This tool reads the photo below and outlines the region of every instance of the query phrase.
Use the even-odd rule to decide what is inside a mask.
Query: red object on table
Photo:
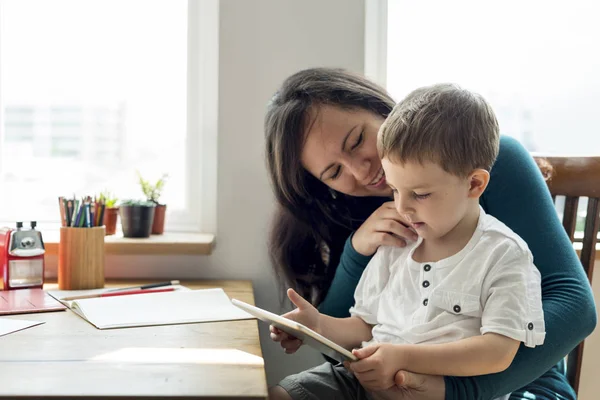
[[[116,292],[103,293],[97,296],[100,297],[106,297],[126,295],[141,294],[154,293],[174,291],[176,289],[174,288],[164,288],[160,289],[144,289],[132,290]]]
[[[44,280],[44,260],[45,250],[44,245],[40,231],[35,230],[37,223],[31,220],[31,229],[25,229],[22,222],[17,222],[17,229],[7,227],[0,229],[0,290],[20,289],[31,288],[42,288]]]
[[[70,301],[82,299],[117,296],[128,295],[144,294],[174,291],[176,289],[170,286],[169,288],[151,289],[145,289],[127,290],[111,292],[107,292],[95,294],[87,295],[75,296],[62,298],[61,301]]]

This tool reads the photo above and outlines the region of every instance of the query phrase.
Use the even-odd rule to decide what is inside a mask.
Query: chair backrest
[[[547,161],[551,166],[553,170],[551,177],[547,183],[553,198],[556,202],[556,196],[565,196],[564,214],[562,223],[572,243],[581,242],[580,260],[591,285],[596,255],[596,247],[600,223],[600,156],[577,156],[545,155],[537,153],[533,155],[538,164]],[[584,343],[583,341],[568,355],[567,366],[567,377],[574,390],[578,392],[583,355]],[[588,199],[583,235],[582,239],[576,238],[575,233],[579,200],[582,196]]]

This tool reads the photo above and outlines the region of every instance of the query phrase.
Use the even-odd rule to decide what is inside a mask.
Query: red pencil
[[[129,295],[141,294],[154,293],[174,291],[176,288],[170,287],[171,288],[151,289],[142,289],[125,291],[113,292],[109,292],[89,295],[75,296],[63,298],[60,300],[65,301],[70,301],[75,300],[92,298],[107,297]]]

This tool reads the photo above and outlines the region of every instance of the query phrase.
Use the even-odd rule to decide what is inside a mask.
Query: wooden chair
[[[600,156],[581,157],[574,157],[551,155],[533,154],[538,164],[543,164],[545,159],[553,168],[551,179],[547,182],[554,201],[556,201],[556,196],[565,196],[565,204],[562,224],[573,243],[581,243],[580,260],[591,285],[596,257],[596,246],[600,223],[599,205],[600,207]],[[577,394],[578,392],[584,345],[583,341],[569,353],[567,361],[567,379]],[[575,232],[577,217],[577,211],[580,197],[587,197],[588,201],[583,238],[575,238]]]

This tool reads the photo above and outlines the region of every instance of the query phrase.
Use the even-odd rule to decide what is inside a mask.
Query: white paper
[[[0,336],[3,336],[21,330],[29,328],[38,325],[45,323],[42,321],[38,321],[20,320],[9,318],[0,318]]]
[[[162,325],[247,319],[253,319],[254,317],[242,310],[232,305],[229,298],[221,288],[168,292],[86,299],[71,301],[71,309],[85,319],[100,329],[128,327]]]

